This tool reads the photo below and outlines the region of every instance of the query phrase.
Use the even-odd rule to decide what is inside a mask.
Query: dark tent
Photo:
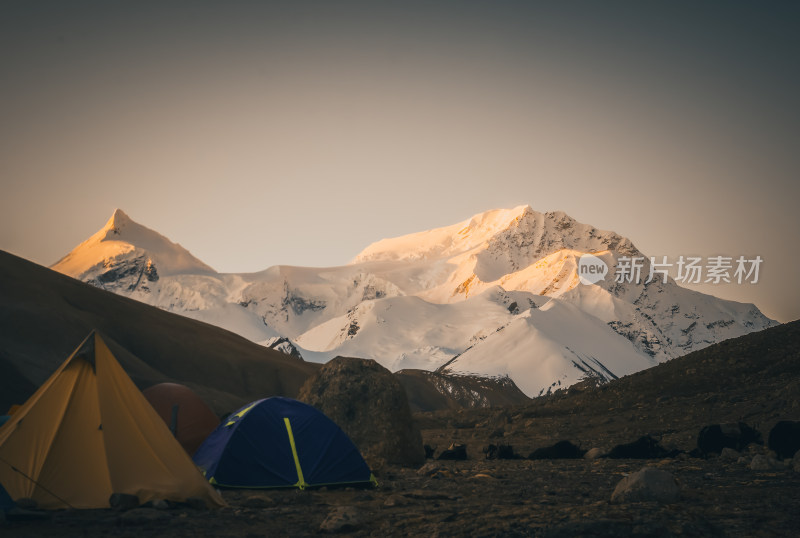
[[[274,397],[251,403],[230,416],[211,434],[195,453],[194,460],[211,484],[223,487],[256,488],[325,486],[345,484],[363,484],[376,483],[374,478],[355,445],[337,425],[314,407],[288,398]]]
[[[197,394],[184,385],[173,383],[161,383],[144,390],[143,394],[150,404],[169,427],[186,452],[191,456],[202,443],[219,424],[219,419]]]

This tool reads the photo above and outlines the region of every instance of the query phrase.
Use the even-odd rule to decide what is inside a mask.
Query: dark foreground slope
[[[9,371],[19,378],[21,389],[13,392],[0,391],[0,411],[5,411],[10,404],[19,403],[51,374],[92,329],[97,329],[112,341],[108,343],[126,370],[140,388],[166,381],[185,383],[197,391],[218,414],[229,411],[248,401],[273,395],[294,396],[307,378],[315,373],[318,367],[256,344],[223,329],[164,311],[93,287],[0,250],[0,372]]]
[[[486,460],[481,449],[490,443],[511,445],[521,454],[562,439],[604,448],[649,433],[659,436],[667,447],[692,449],[699,428],[710,421],[746,420],[765,431],[778,419],[800,419],[798,386],[800,355],[800,324],[792,323],[726,342],[602,387],[578,387],[520,406],[416,414],[425,442],[438,446],[437,454],[453,440],[467,444],[468,460],[432,462],[422,469],[387,466],[375,470],[380,486],[371,490],[223,491],[231,506],[213,513],[182,507],[122,514],[109,511],[70,511],[53,514],[49,521],[5,524],[3,536],[187,536],[316,536],[324,529],[337,529],[351,536],[469,536],[606,537],[629,536],[764,537],[795,536],[800,525],[800,472],[784,465],[764,471],[749,468],[754,455],[766,452],[764,446],[751,446],[733,458],[692,458],[687,455],[659,459]],[[672,473],[681,488],[677,502],[609,502],[616,484],[626,475],[648,465]]]

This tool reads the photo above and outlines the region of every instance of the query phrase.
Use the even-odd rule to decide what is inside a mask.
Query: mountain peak
[[[132,220],[122,209],[116,208],[112,215],[103,228],[97,233],[104,233],[106,238],[111,239],[113,235],[120,235],[123,228],[124,229],[131,225],[140,226]]]
[[[392,238],[383,239],[370,245],[355,258],[352,263],[385,260],[428,260],[456,255],[482,246],[495,235],[517,224],[535,212],[527,205],[521,205],[511,209],[494,209],[479,213],[457,224]]]
[[[130,218],[121,208],[116,208],[113,213],[108,223],[110,224],[114,223],[118,224],[122,224],[127,222],[131,222]]]
[[[103,227],[56,263],[51,268],[68,275],[81,279],[90,271],[95,272],[128,258],[133,259],[143,257],[149,261],[150,266],[156,265],[160,274],[185,273],[206,274],[215,272],[212,268],[205,264],[180,245],[171,241],[153,230],[135,222],[122,210],[117,208]]]
[[[565,248],[588,252],[615,249],[618,245],[625,253],[635,250],[630,241],[613,232],[598,230],[589,225],[581,224],[563,211],[541,213],[534,210],[528,205],[522,205],[509,209],[495,209],[477,214],[466,220],[453,225],[398,237],[380,240],[370,245],[354,259],[353,263],[373,261],[428,260],[451,257],[470,252],[477,253],[488,250],[503,258],[514,257],[522,248],[529,254],[527,263]],[[512,265],[518,266],[523,260],[516,260]]]
[[[493,209],[482,212],[472,216],[469,220],[471,224],[484,226],[489,225],[495,225],[510,224],[524,217],[528,214],[533,213],[531,206],[527,205],[520,205],[510,209],[500,208],[502,209]]]

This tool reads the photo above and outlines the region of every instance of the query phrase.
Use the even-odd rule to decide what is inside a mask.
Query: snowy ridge
[[[438,370],[450,374],[505,376],[512,377],[523,392],[529,395],[539,395],[562,386],[566,387],[586,377],[598,377],[607,381],[654,365],[657,361],[637,351],[627,339],[609,330],[606,324],[568,303],[552,300],[539,309],[532,309],[521,315],[507,326],[466,351]],[[520,349],[528,349],[528,353],[520,353]]]
[[[482,247],[495,235],[508,227],[509,222],[519,218],[531,208],[527,206],[520,206],[510,210],[493,210],[473,216],[472,218],[454,225],[389,239],[384,239],[370,245],[357,256],[352,263],[361,263],[371,261],[400,261],[431,260],[443,257],[448,257]]]
[[[372,358],[392,370],[419,369],[457,375],[512,379],[529,397],[591,377],[606,379],[622,376],[719,341],[776,324],[752,305],[723,300],[682,288],[673,281],[618,285],[611,276],[595,285],[582,285],[577,275],[577,259],[590,252],[609,265],[611,275],[620,256],[643,256],[627,238],[578,222],[562,212],[539,213],[524,205],[511,209],[487,211],[454,225],[381,241],[369,245],[347,266],[324,268],[276,266],[255,274],[220,274],[165,237],[138,224],[118,209],[102,229],[54,265],[53,269],[108,290],[239,333],[249,339],[270,346],[282,338],[280,346],[290,351],[292,347],[307,360],[325,361],[338,355]]]

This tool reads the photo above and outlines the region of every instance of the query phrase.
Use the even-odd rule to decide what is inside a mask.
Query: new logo
[[[578,259],[577,270],[581,283],[587,285],[594,284],[605,278],[609,270],[608,265],[601,259],[596,256],[589,254],[584,254]]]

